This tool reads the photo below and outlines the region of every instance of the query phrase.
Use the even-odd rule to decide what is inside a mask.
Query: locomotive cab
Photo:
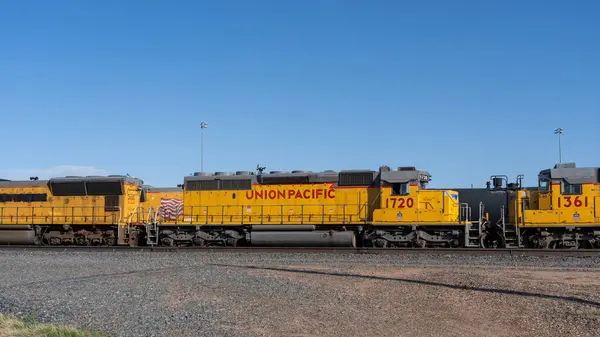
[[[520,208],[519,213],[523,215],[518,219],[521,226],[543,225],[548,226],[554,226],[567,224],[575,226],[582,224],[598,224],[600,215],[597,205],[600,195],[598,187],[600,181],[599,176],[600,168],[577,168],[574,163],[556,164],[553,169],[541,170],[538,176],[538,190],[530,191],[525,195],[519,195],[519,202],[513,206]]]
[[[460,206],[458,192],[451,190],[429,190],[425,188],[431,180],[431,175],[426,171],[417,170],[413,167],[400,167],[396,172],[388,169],[382,169],[380,176],[381,181],[380,194],[380,208],[374,211],[373,219],[374,223],[391,223],[396,224],[400,223],[459,224]]]
[[[366,235],[366,241],[377,247],[455,247],[471,245],[471,236],[469,226],[460,221],[460,207],[458,192],[451,190],[427,189],[426,185],[431,181],[431,175],[426,171],[417,170],[413,167],[400,167],[395,172],[386,167],[381,167],[379,177],[379,204],[373,213],[373,222],[374,231]]]

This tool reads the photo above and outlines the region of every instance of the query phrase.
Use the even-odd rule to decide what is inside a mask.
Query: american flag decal
[[[159,211],[159,216],[166,220],[176,220],[179,216],[183,216],[183,200],[174,198],[164,199],[161,198],[161,203]]]

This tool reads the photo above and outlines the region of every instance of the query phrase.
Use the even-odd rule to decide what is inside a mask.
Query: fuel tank
[[[356,247],[356,237],[354,231],[256,231],[250,233],[250,242],[252,246],[290,247]]]
[[[0,245],[34,245],[38,243],[36,239],[35,231],[31,230],[15,230],[5,229],[0,231]]]
[[[471,221],[475,221],[478,220],[479,214],[479,203],[482,202],[484,206],[484,213],[489,213],[490,221],[495,224],[501,217],[501,206],[507,207],[507,192],[503,190],[489,190],[486,188],[452,188],[452,190],[459,192],[459,199],[460,203],[467,203],[471,208]]]

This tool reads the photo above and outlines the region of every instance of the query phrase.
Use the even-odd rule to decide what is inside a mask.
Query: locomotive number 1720
[[[588,207],[588,197],[586,196],[582,198],[578,196],[573,197],[569,196],[558,197],[558,207]]]
[[[414,205],[414,199],[409,197],[410,198],[390,198],[386,199],[386,208],[412,208]]]

